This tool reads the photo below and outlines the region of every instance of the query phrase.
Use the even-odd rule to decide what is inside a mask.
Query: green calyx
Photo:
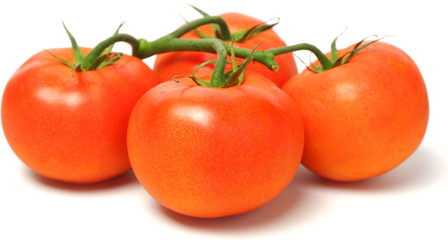
[[[338,50],[336,47],[336,42],[340,36],[339,34],[332,42],[331,47],[330,58],[327,58],[326,61],[320,61],[321,66],[317,65],[311,64],[311,67],[306,67],[311,71],[317,73],[321,73],[331,69],[342,65],[347,63],[355,54],[362,50],[367,48],[370,45],[380,40],[384,37],[373,40],[365,44],[362,43],[368,38],[365,38],[354,45],[353,49],[350,51],[341,56],[338,56]],[[378,36],[374,35],[372,36],[376,37]]]
[[[220,88],[227,88],[240,85],[244,81],[245,70],[247,66],[253,59],[253,55],[258,45],[255,47],[249,55],[242,63],[238,64],[236,60],[232,44],[231,52],[232,66],[231,70],[225,73],[224,72],[225,65],[229,63],[222,61],[221,62],[219,57],[218,60],[210,60],[205,62],[201,64],[196,68],[191,76],[188,75],[187,77],[191,78],[197,85],[209,87]],[[195,74],[200,68],[206,65],[212,63],[216,63],[216,66],[211,78],[210,81],[203,80],[196,77]],[[172,79],[177,82],[176,76]],[[223,51],[221,57],[226,55]]]
[[[249,29],[236,32],[232,34],[232,38],[234,42],[240,43],[245,41],[258,34],[272,28],[279,23],[278,18],[276,19],[271,19],[276,21],[275,22],[270,24],[267,24],[267,22],[261,23],[256,25]],[[270,19],[268,22],[271,21]]]
[[[92,50],[91,54],[85,55],[81,50],[76,41],[74,37],[67,28],[63,22],[64,28],[71,42],[72,47],[74,54],[74,62],[69,62],[65,60],[60,58],[47,50],[46,51],[50,54],[56,58],[61,62],[69,67],[74,71],[82,72],[92,70],[98,70],[114,63],[122,57],[122,53],[112,53],[113,44],[108,45],[108,47],[103,50],[100,54],[97,54]],[[120,25],[116,31],[113,36],[117,36],[120,28],[124,24],[120,24]]]
[[[272,23],[267,23],[272,20],[262,23],[258,24],[249,29],[243,30],[233,33],[229,36],[224,35],[221,28],[217,24],[212,24],[213,32],[213,36],[210,36],[195,29],[194,30],[200,37],[205,39],[208,38],[214,38],[219,39],[225,41],[231,41],[237,43],[241,43],[260,33],[270,29],[279,23],[279,19],[278,18],[274,19],[271,19],[275,21]],[[195,6],[191,6],[204,17],[210,17],[210,15]]]

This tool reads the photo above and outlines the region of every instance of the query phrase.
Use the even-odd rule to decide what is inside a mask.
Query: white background
[[[344,47],[372,34],[393,35],[384,40],[398,46],[407,52],[419,66],[427,84],[430,101],[430,120],[426,136],[419,149],[403,164],[391,172],[367,181],[345,184],[329,182],[316,177],[303,168],[299,170],[295,179],[280,196],[262,208],[246,214],[213,220],[197,219],[179,215],[162,208],[146,193],[131,173],[104,183],[85,186],[71,185],[51,181],[38,176],[26,167],[11,151],[2,133],[0,139],[0,239],[166,239],[172,237],[179,239],[409,239],[448,239],[448,196],[448,173],[447,126],[448,79],[446,73],[447,66],[448,20],[444,1],[252,1],[192,1],[188,1],[213,15],[231,11],[245,13],[264,20],[280,16],[280,24],[274,28],[288,44],[309,42],[328,52],[332,39],[348,27],[337,46]],[[200,16],[182,0],[146,1],[93,1],[28,1],[0,1],[0,85],[1,93],[13,72],[30,56],[44,48],[65,47],[70,45],[60,21],[65,22],[81,46],[91,47],[112,34],[122,21],[126,22],[121,32],[152,40],[170,32],[183,23],[181,15],[192,21]],[[116,49],[130,54],[130,48],[119,44]],[[151,65],[154,59],[147,59],[147,63]],[[298,62],[300,70],[305,66]]]

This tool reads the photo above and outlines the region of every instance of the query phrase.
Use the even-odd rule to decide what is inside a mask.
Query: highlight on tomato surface
[[[390,44],[379,41],[357,43],[345,49],[337,51],[333,44],[332,51],[326,55],[332,60],[325,66],[315,63],[302,73],[294,77],[283,86],[283,90],[295,100],[301,113],[305,131],[305,143],[302,164],[317,175],[336,181],[356,181],[370,178],[390,171],[407,159],[417,148],[425,135],[429,114],[428,96],[423,78],[416,64],[404,51]]]

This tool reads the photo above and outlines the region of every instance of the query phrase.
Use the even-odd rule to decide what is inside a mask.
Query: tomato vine
[[[247,49],[230,46],[232,45],[225,42],[232,41],[230,32],[226,23],[220,16],[206,16],[197,20],[188,23],[182,27],[160,38],[153,41],[148,41],[144,38],[138,39],[129,34],[121,33],[117,33],[101,42],[85,57],[80,65],[76,70],[81,71],[85,71],[94,70],[98,65],[104,51],[112,45],[118,42],[127,42],[132,48],[132,55],[142,59],[170,51],[197,51],[208,52],[217,54],[217,65],[215,69],[216,73],[212,78],[213,86],[223,86],[225,81],[223,78],[226,61],[226,56],[233,52],[236,57],[245,58],[252,56],[253,60],[261,63],[270,69],[275,71],[279,71],[279,66],[275,60],[276,56],[294,51],[305,50],[311,51],[316,56],[323,66],[330,66],[330,61],[323,52],[316,47],[307,43],[303,43],[261,51],[253,51],[253,49]],[[220,32],[222,39],[215,38],[195,39],[181,39],[180,37],[198,27],[207,24],[215,24],[220,28]]]
[[[122,56],[118,54],[109,55],[104,53],[109,49],[117,42],[126,42],[132,47],[132,55],[141,59],[148,58],[155,55],[172,51],[199,51],[203,52],[216,53],[217,57],[215,71],[208,86],[217,87],[229,86],[226,82],[224,70],[227,63],[226,56],[232,53],[236,57],[248,59],[259,62],[274,71],[278,71],[280,67],[275,60],[276,56],[296,51],[305,50],[312,52],[316,57],[321,66],[312,65],[314,72],[323,72],[343,64],[347,62],[354,54],[370,45],[371,43],[363,45],[364,40],[360,41],[350,53],[344,56],[338,57],[335,45],[338,37],[334,39],[331,46],[332,54],[329,59],[319,48],[311,44],[303,43],[264,50],[253,51],[253,49],[248,49],[236,47],[226,42],[233,42],[234,40],[225,21],[219,16],[211,16],[205,15],[204,17],[188,23],[174,31],[153,41],[149,41],[143,38],[138,39],[131,35],[117,32],[112,36],[102,41],[86,56],[80,56],[77,44],[70,32],[66,29],[72,43],[76,58],[74,64],[63,62],[77,71],[86,71],[98,69],[108,65],[118,60]],[[208,24],[213,24],[219,33],[219,38],[213,37],[198,39],[181,39],[183,35],[199,27]],[[270,24],[265,27],[270,29]],[[261,26],[255,26],[259,28],[264,28]]]

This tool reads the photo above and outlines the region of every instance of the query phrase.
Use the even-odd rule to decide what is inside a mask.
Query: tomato
[[[273,199],[289,184],[299,167],[303,146],[303,129],[299,115],[293,101],[274,84],[258,73],[247,73],[242,85],[222,89],[195,85],[187,82],[165,82],[148,91],[137,103],[130,117],[128,132],[128,146],[130,161],[136,177],[153,198],[169,209],[185,215],[206,218],[214,218],[243,213],[259,207]],[[203,72],[205,80],[210,76],[210,72]]]
[[[215,54],[203,52],[197,52],[183,51],[181,52],[170,52],[157,55],[153,68],[161,81],[170,81],[176,75],[184,74],[189,75],[201,64],[205,62],[216,58]],[[247,71],[254,71],[260,73],[281,87],[285,82],[298,73],[295,61],[292,53],[278,55],[275,60],[280,65],[280,70],[276,72],[269,69],[263,65],[257,62],[248,65]],[[271,29],[257,34],[242,43],[234,43],[234,46],[249,49],[254,49],[258,43],[257,51],[286,46],[283,40]],[[227,23],[231,33],[247,30],[263,22],[255,18],[238,13],[226,13],[220,15]],[[198,30],[210,36],[213,36],[213,28],[209,25],[198,27]],[[187,39],[197,39],[201,38],[196,32],[192,31],[181,37]],[[200,69],[205,71],[214,69],[214,64],[209,64]],[[240,61],[244,60],[236,58]],[[229,56],[229,62],[231,61]]]
[[[127,156],[126,139],[127,124],[132,109],[136,102],[145,92],[158,83],[156,76],[140,59],[125,55],[116,63],[98,70],[79,72],[73,71],[47,52],[43,51],[33,56],[20,67],[10,79],[5,89],[2,101],[2,125],[7,141],[17,156],[29,167],[36,172],[48,178],[71,183],[90,183],[97,182],[111,178],[130,170],[130,164]],[[62,48],[49,50],[54,54],[63,59],[69,61],[73,61],[73,50],[69,48]],[[91,49],[81,49],[85,54]]]
[[[297,103],[303,117],[305,132],[305,143],[302,164],[313,172],[325,178],[337,181],[355,181],[370,178],[385,173],[398,166],[415,151],[423,139],[427,126],[429,114],[428,96],[423,78],[417,66],[407,54],[395,46],[382,42],[376,42],[357,53],[345,64],[321,73],[314,73],[310,71],[305,71],[290,80],[283,88]],[[338,52],[340,56],[354,48],[352,46]]]

